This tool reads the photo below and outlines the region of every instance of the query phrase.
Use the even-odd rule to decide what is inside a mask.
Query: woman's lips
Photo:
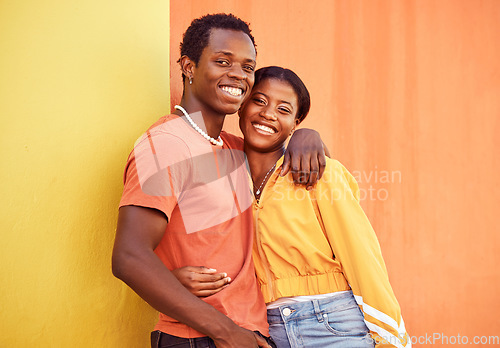
[[[273,128],[260,124],[256,123],[252,123],[253,127],[257,130],[258,133],[266,135],[271,135],[276,133],[276,129],[275,131]]]

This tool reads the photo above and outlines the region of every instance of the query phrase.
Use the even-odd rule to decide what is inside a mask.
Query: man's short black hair
[[[248,24],[232,14],[218,13],[220,14],[209,14],[193,20],[183,35],[183,39],[180,45],[180,56],[188,56],[197,66],[204,48],[208,45],[210,34],[212,29],[226,29],[244,32],[244,33],[248,35],[255,47],[255,41]]]

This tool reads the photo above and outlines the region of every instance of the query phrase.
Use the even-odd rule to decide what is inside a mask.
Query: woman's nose
[[[260,115],[261,113],[261,116],[267,119],[274,120],[276,120],[277,119],[275,114],[271,107],[266,107],[262,109]]]

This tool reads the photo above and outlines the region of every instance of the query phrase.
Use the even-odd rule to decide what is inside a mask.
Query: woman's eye
[[[280,112],[288,114],[292,112],[288,109],[286,108],[279,108],[279,110]]]
[[[257,98],[252,99],[254,100],[254,102],[260,105],[266,104],[265,103],[265,101],[263,99]]]

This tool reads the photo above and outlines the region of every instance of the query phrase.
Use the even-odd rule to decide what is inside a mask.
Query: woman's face
[[[191,88],[196,97],[200,102],[214,111],[221,114],[231,114],[236,112],[250,92],[254,82],[254,73],[256,62],[256,53],[255,48],[250,38],[244,32],[224,29],[212,29],[208,45],[204,49],[198,63],[193,69],[193,80]]]
[[[246,145],[260,152],[270,152],[281,148],[285,141],[295,128],[298,123],[296,116],[298,108],[298,98],[293,88],[286,82],[272,78],[263,80],[252,89],[249,99],[244,104],[239,113],[240,117],[240,128],[244,136]]]

